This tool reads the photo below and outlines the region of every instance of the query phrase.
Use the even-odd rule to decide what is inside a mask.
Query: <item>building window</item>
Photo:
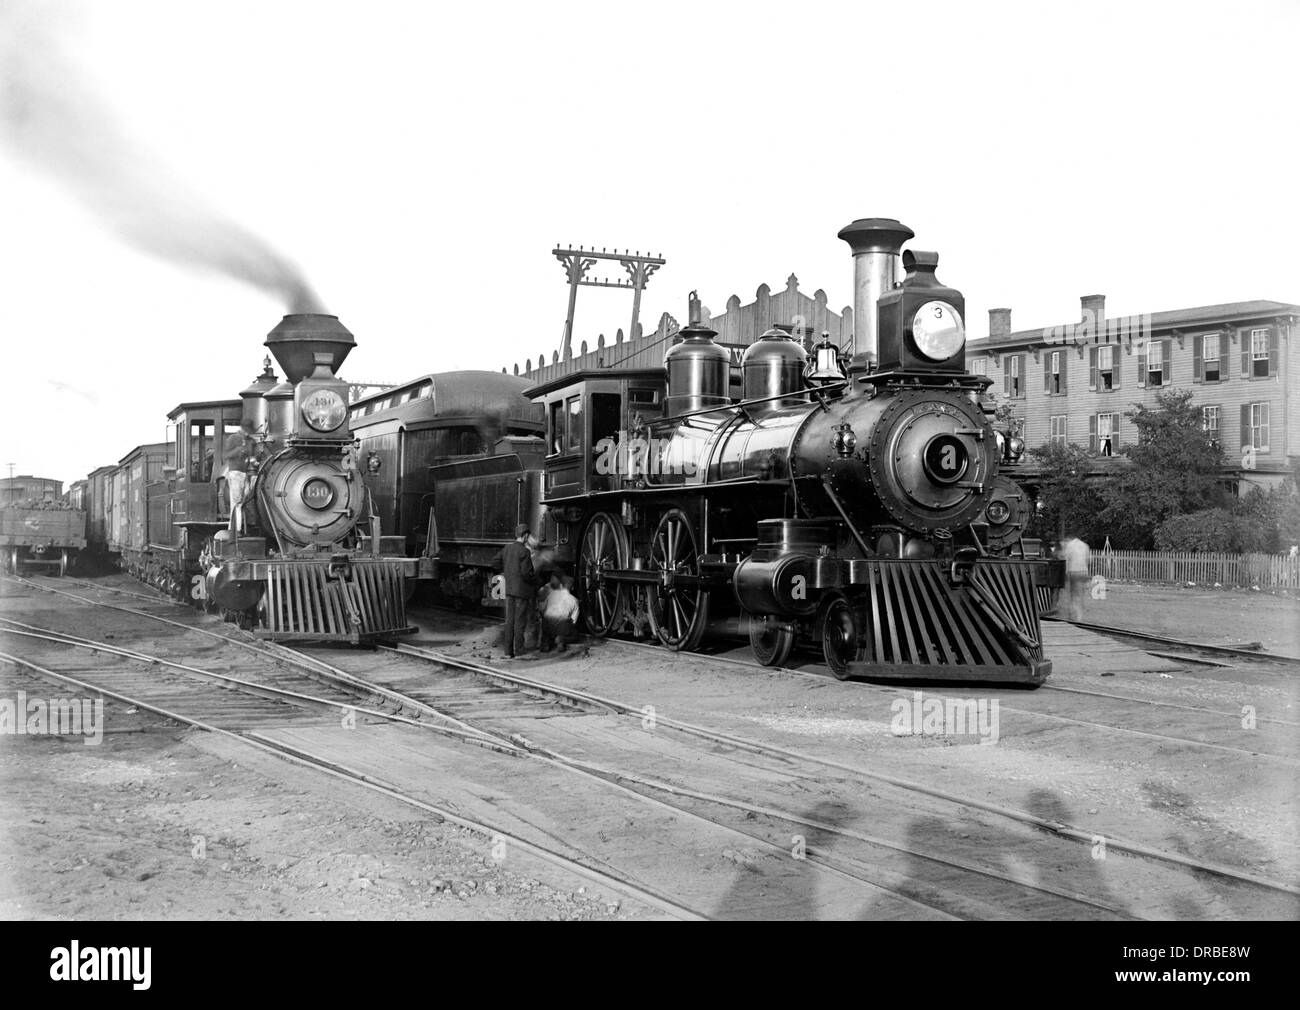
[[[1202,406],[1202,425],[1208,441],[1213,445],[1218,445],[1219,441],[1220,415],[1220,407],[1216,405]]]
[[[1050,417],[1050,439],[1051,443],[1063,446],[1067,444],[1068,424],[1068,415],[1058,415]]]
[[[970,363],[970,373],[976,375],[987,375],[987,359],[983,357],[976,357]]]
[[[1217,333],[1203,337],[1203,371],[1204,381],[1209,382],[1219,381],[1221,376],[1220,353],[1220,337]]]
[[[1057,394],[1064,392],[1061,361],[1061,351],[1053,351],[1051,355],[1051,360],[1050,364],[1051,372],[1050,392]]]
[[[1249,421],[1249,445],[1260,453],[1269,451],[1270,421],[1270,405],[1266,403],[1255,403],[1247,406]]]
[[[1158,341],[1152,341],[1148,344],[1147,355],[1147,384],[1151,386],[1161,386],[1163,381],[1164,369],[1162,358],[1162,343]]]
[[[1114,347],[1106,345],[1098,348],[1098,389],[1108,391],[1114,388]]]
[[[1007,377],[1008,389],[1008,395],[1012,397],[1019,397],[1023,395],[1023,388],[1020,367],[1020,355],[1009,356]]]
[[[1261,378],[1266,377],[1270,374],[1269,329],[1252,329],[1250,338],[1251,344],[1251,376]]]
[[[1096,415],[1097,449],[1104,456],[1110,456],[1114,453],[1116,437],[1116,416],[1113,412]]]

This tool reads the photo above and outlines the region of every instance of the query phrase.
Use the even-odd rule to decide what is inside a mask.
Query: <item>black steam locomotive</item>
[[[367,483],[373,477],[359,461],[349,421],[348,384],[336,372],[356,341],[334,315],[286,315],[265,340],[287,377],[277,385],[270,367],[236,400],[181,403],[169,415],[176,441],[133,449],[117,467],[102,468],[89,476],[87,486],[95,490],[88,526],[107,526],[99,538],[125,569],[175,597],[218,612],[269,639],[359,642],[413,632],[404,609],[415,579],[432,570],[432,562],[407,556],[402,535],[385,535]],[[257,446],[249,461],[242,509],[232,509],[232,483],[224,460],[226,443],[243,426]]]
[[[646,620],[661,643],[675,650],[695,649],[712,618],[735,612],[747,626],[754,653],[765,664],[783,663],[798,640],[818,645],[835,675],[1040,682],[1051,672],[1039,638],[1039,591],[1060,581],[1059,565],[1007,556],[1018,531],[1015,483],[999,478],[999,467],[1023,449],[993,427],[981,400],[989,380],[965,371],[964,297],[936,279],[936,253],[903,253],[904,280],[894,280],[901,247],[914,233],[893,219],[863,219],[839,232],[856,256],[857,347],[847,361],[825,340],[810,365],[805,348],[778,329],[751,344],[742,359],[743,398],[729,396],[730,357],[695,315],[665,358],[665,370],[576,372],[527,391],[547,407],[544,505],[556,522],[560,556],[572,564],[589,632],[602,637]]]

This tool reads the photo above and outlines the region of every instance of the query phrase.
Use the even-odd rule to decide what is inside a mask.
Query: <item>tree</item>
[[[1079,446],[1049,443],[1031,450],[1031,454],[1041,466],[1040,491],[1043,507],[1039,520],[1039,531],[1046,537],[1077,537],[1091,544],[1100,544],[1104,538],[1100,523],[1100,514],[1104,506],[1103,491],[1107,481],[1089,479],[1087,475],[1092,467],[1092,461],[1087,451]]]
[[[1101,489],[1104,503],[1100,519],[1116,548],[1148,549],[1153,545],[1156,528],[1171,517],[1207,509],[1226,508],[1231,502],[1219,482],[1225,459],[1221,450],[1203,430],[1200,408],[1192,403],[1192,391],[1167,388],[1159,391],[1155,408],[1138,405],[1125,415],[1138,431],[1137,443],[1126,446],[1122,452],[1135,464]]]

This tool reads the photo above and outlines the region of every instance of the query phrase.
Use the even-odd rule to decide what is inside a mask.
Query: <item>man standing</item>
[[[503,548],[500,556],[506,596],[505,639],[505,650],[508,657],[513,658],[525,650],[527,625],[536,589],[536,578],[527,544],[530,533],[527,524],[519,524],[515,530],[515,540]]]
[[[253,429],[250,421],[243,420],[239,431],[227,436],[223,448],[227,489],[230,502],[231,530],[237,536],[244,532],[243,505],[246,494],[249,464],[253,453]]]

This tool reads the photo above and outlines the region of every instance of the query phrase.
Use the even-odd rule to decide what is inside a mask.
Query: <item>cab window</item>
[[[564,422],[563,405],[559,400],[549,405],[548,426],[548,455],[559,455],[563,450],[564,430],[563,426]]]
[[[583,422],[583,411],[581,397],[570,397],[566,402],[566,422],[567,430],[566,449],[571,450],[580,450],[581,446]]]

